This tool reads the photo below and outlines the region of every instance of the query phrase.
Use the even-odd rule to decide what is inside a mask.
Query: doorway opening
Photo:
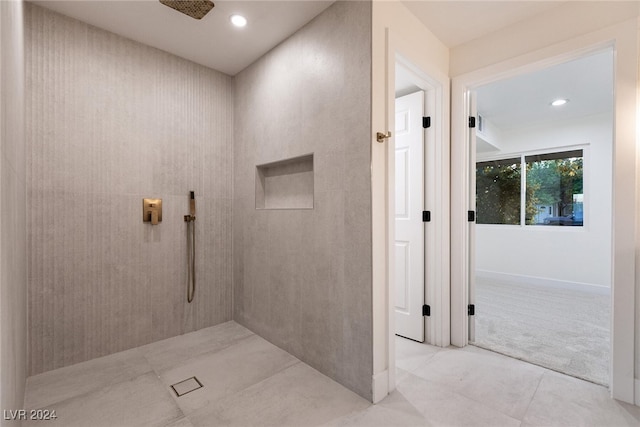
[[[475,208],[475,224],[469,232],[469,343],[603,385],[610,384],[612,253],[614,62],[613,48],[609,48],[561,64],[476,87],[471,93],[472,116],[477,117],[475,127],[470,133],[470,187]]]
[[[393,231],[389,259],[393,271],[391,315],[392,335],[395,341],[395,361],[398,368],[409,368],[403,364],[413,357],[419,343],[442,345],[443,318],[449,312],[440,309],[439,301],[442,290],[436,286],[438,272],[434,266],[442,262],[441,251],[436,250],[442,232],[438,227],[442,220],[441,207],[437,200],[442,196],[441,181],[436,178],[440,172],[436,159],[442,157],[442,86],[399,54],[395,58],[393,115],[393,146],[389,148],[389,192],[393,214],[389,226]]]

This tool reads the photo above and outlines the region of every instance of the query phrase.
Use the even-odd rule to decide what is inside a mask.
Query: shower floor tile
[[[86,394],[104,387],[137,377],[142,374],[153,371],[151,365],[137,348],[121,352],[39,374],[28,378],[27,383],[28,392],[25,396],[25,409],[36,409],[46,407],[58,402]]]
[[[184,417],[163,427],[194,427],[193,425],[188,418]]]
[[[58,426],[71,427],[90,426],[94,427],[121,426],[166,425],[185,417],[172,399],[166,388],[158,379],[155,373],[149,372],[131,380],[123,381],[83,395],[49,405],[44,409],[55,410],[57,418],[53,420],[41,421],[36,420],[23,422],[23,426],[27,427],[44,425],[54,427]]]
[[[25,400],[32,408],[56,410],[57,419],[50,421],[25,421],[22,425],[121,427],[137,426],[202,427],[215,425],[262,426],[367,426],[470,425],[595,425],[640,426],[640,408],[610,399],[606,388],[473,347],[460,349],[435,347],[397,339],[397,389],[378,404],[374,405],[238,324],[228,323],[146,346],[45,373],[28,379]],[[169,386],[194,376],[205,386],[178,398]],[[496,366],[508,368],[508,375],[496,370]]]
[[[242,390],[267,378],[281,371],[294,364],[299,363],[298,359],[256,335],[252,335],[220,351],[203,354],[191,359],[187,359],[181,364],[173,368],[160,372],[160,380],[168,386],[188,377],[196,376],[200,382],[206,385],[202,390],[179,397],[173,396],[185,415],[189,415],[194,411],[225,397],[229,394]]]
[[[219,351],[232,345],[243,339],[253,335],[251,331],[232,321],[225,323],[156,342],[138,348],[156,371],[162,371],[175,366],[182,364],[187,360],[200,355]]]
[[[300,362],[262,381],[217,401],[213,404],[209,405],[189,416],[194,426],[228,425],[247,426],[314,426],[323,424],[356,411],[362,411],[371,406],[369,402],[305,364]]]

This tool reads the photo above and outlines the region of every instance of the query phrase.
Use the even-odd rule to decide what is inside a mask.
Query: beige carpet
[[[610,296],[580,291],[530,285],[507,283],[481,278],[476,278],[476,302],[475,306],[476,336],[475,345],[577,377],[603,385],[609,385],[610,325]]]

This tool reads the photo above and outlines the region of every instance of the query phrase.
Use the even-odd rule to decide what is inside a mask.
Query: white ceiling
[[[478,114],[501,130],[508,130],[599,114],[613,111],[613,51],[609,49],[604,51],[535,72],[521,75],[482,86],[476,89]],[[412,74],[403,67],[396,66],[395,85],[395,95],[399,97],[420,90]],[[569,99],[568,103],[560,107],[552,107],[549,103],[558,98]]]
[[[30,0],[34,3],[142,43],[155,47],[231,75],[236,74],[296,31],[332,4],[334,0],[214,0],[215,8],[201,20],[196,20],[167,7],[155,0]],[[529,1],[513,0],[509,1],[405,0],[404,4],[445,44],[451,47],[467,42],[534,15],[558,6],[563,1]],[[248,18],[249,24],[243,29],[232,27],[227,19],[236,12]]]
[[[541,1],[509,0],[495,1],[419,0],[403,0],[402,2],[433,34],[447,46],[451,48],[465,43],[559,6],[566,2],[557,0]]]
[[[246,1],[214,0],[215,6],[202,20],[193,19],[162,4],[157,0],[70,0],[64,1],[40,0],[33,3],[131,39],[163,50],[230,75],[235,75],[307,23],[333,3],[325,0],[285,1],[263,0]],[[241,29],[231,26],[229,16],[236,13],[247,17],[248,25]]]
[[[201,20],[196,20],[163,5],[157,0],[39,0],[34,3],[126,37],[166,51],[231,75],[236,74],[296,31],[332,4],[334,0],[214,0],[215,8]],[[484,118],[505,129],[521,126],[525,122],[552,120],[551,113],[561,116],[592,114],[611,106],[611,93],[601,85],[594,89],[593,83],[612,78],[611,53],[595,56],[530,75],[521,76],[479,88],[479,109]],[[404,4],[440,39],[449,47],[459,45],[563,4],[563,1],[460,1],[404,0]],[[249,24],[243,29],[234,28],[227,19],[236,12],[247,17]],[[563,110],[553,111],[547,105],[555,97],[567,97],[572,100]],[[400,71],[398,85],[412,86],[409,75],[403,76]],[[405,94],[413,90],[404,88]]]
[[[482,86],[477,89],[477,101],[478,113],[502,130],[506,130],[555,121],[575,118],[613,111],[613,51],[608,50],[532,73],[521,75]],[[558,98],[569,99],[568,103],[560,107],[552,107],[549,103]]]

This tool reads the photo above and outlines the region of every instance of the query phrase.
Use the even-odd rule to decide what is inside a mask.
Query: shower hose
[[[187,221],[187,257],[188,273],[187,294],[187,298],[188,304],[192,302],[194,297],[196,284],[195,271],[195,216]]]

